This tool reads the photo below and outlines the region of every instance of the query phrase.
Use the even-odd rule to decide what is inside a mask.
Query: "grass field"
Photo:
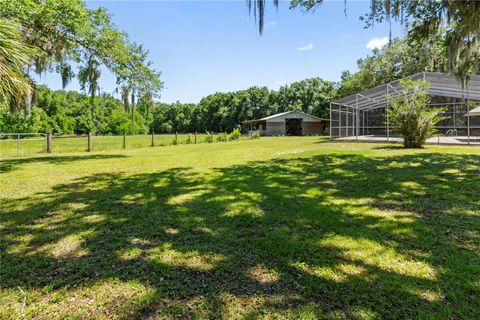
[[[46,151],[46,137],[43,135],[22,137],[18,142],[16,137],[5,139],[0,139],[0,157],[4,157],[17,156],[17,150],[19,155],[28,155],[38,153],[42,153]],[[88,146],[88,140],[86,136],[70,137],[54,136],[53,143],[53,153],[65,153],[86,151]],[[94,151],[119,150],[123,149],[123,136],[93,136],[92,141],[92,146]],[[126,135],[126,149],[130,149],[146,147],[150,147],[152,142],[151,135]],[[163,146],[172,145],[175,139],[175,134],[157,134],[154,138],[154,146]],[[189,136],[188,134],[177,134],[178,144],[186,144]],[[205,138],[205,134],[197,134],[197,143],[203,143]],[[191,143],[194,143],[194,135],[190,134]]]
[[[319,137],[291,138],[284,137],[226,143],[169,146],[165,147],[5,159],[1,161],[1,180],[2,210],[1,217],[0,318],[15,319],[95,318],[112,319],[232,319],[480,319],[480,149],[475,147],[446,147],[432,146],[419,150],[404,150],[395,145],[379,144],[331,143]]]

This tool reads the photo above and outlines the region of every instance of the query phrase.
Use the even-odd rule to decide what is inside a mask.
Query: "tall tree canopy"
[[[366,22],[366,27],[370,27],[375,23],[390,22],[392,18],[401,22],[408,27],[409,36],[418,41],[428,41],[442,29],[445,29],[448,34],[447,41],[449,69],[465,84],[474,70],[476,61],[480,58],[480,0],[464,0],[460,1],[444,0],[370,0],[370,11],[360,18]],[[247,5],[251,11],[252,1],[255,8],[255,20],[260,22],[258,24],[260,35],[263,31],[266,0],[247,0]],[[302,8],[308,11],[314,11],[322,5],[325,0],[291,0],[291,8]],[[274,5],[278,7],[278,1],[274,1]],[[345,11],[347,4],[347,0],[345,0]]]
[[[157,95],[162,88],[160,74],[151,67],[151,63],[147,59],[148,51],[131,41],[126,33],[120,30],[112,23],[110,14],[104,8],[89,9],[82,0],[0,0],[0,17],[16,23],[23,37],[24,43],[36,49],[35,53],[30,56],[30,63],[20,63],[22,67],[31,65],[38,74],[47,71],[55,71],[61,76],[64,87],[75,76],[74,67],[79,69],[80,82],[87,86],[90,94],[98,79],[100,66],[104,66],[116,76],[119,87],[127,83],[135,88],[135,94],[142,94]]]
[[[394,39],[389,46],[373,50],[372,54],[357,61],[358,71],[352,74],[348,71],[344,71],[341,76],[342,80],[339,86],[338,95],[342,97],[352,94],[395,80],[404,78],[416,73],[424,71],[435,72],[448,72],[448,48],[447,43],[448,33],[441,31],[431,37],[429,41],[423,42],[416,41],[409,36],[403,39]],[[477,59],[472,61],[472,72],[480,74],[480,60]]]

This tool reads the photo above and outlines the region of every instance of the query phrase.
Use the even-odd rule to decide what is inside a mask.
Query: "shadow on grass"
[[[373,149],[378,150],[405,150],[405,146],[404,148],[403,144],[395,143],[397,144],[380,143],[380,144],[373,147]]]
[[[320,144],[331,143],[332,141],[329,136],[318,136],[318,140],[314,142],[316,143],[314,144]]]
[[[120,158],[126,158],[127,156],[119,154],[96,154],[92,155],[88,155],[62,156],[57,155],[47,156],[39,156],[23,158],[9,158],[1,159],[0,166],[0,172],[7,172],[15,170],[18,166],[26,164],[35,163],[43,163],[58,164],[69,163],[77,161],[94,160],[102,160]]]
[[[165,171],[129,176],[118,174],[101,174],[80,179],[70,184],[58,185],[52,192],[38,195],[22,204],[6,199],[2,247],[1,288],[39,288],[47,292],[96,284],[104,280],[135,281],[153,290],[149,296],[128,297],[137,302],[119,317],[134,318],[164,316],[226,318],[234,315],[246,318],[258,318],[273,314],[296,318],[311,313],[319,317],[346,318],[369,316],[383,318],[478,318],[480,314],[480,233],[480,201],[478,197],[480,155],[420,154],[375,158],[358,155],[320,155],[309,158],[285,159],[220,168],[206,173],[199,173],[189,168],[173,168]],[[80,312],[66,309],[61,312]]]

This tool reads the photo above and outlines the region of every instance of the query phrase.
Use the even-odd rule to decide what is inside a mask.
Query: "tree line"
[[[149,99],[141,98],[134,113],[133,127],[130,115],[124,111],[124,102],[110,94],[103,93],[92,98],[86,94],[72,91],[52,90],[45,86],[38,86],[31,113],[27,115],[23,113],[10,113],[7,107],[1,108],[0,119],[0,131],[5,132],[50,132],[60,134],[84,134],[90,132],[98,134],[130,134],[184,132],[202,132],[209,131],[220,132],[231,131],[239,126],[244,120],[264,117],[274,113],[292,110],[299,110],[327,119],[330,101],[336,97],[337,88],[335,83],[316,78],[312,78],[282,86],[278,91],[270,90],[266,87],[253,87],[235,92],[217,93],[206,96],[198,103],[173,103],[153,102]],[[89,108],[92,102],[97,113],[94,122]]]
[[[142,46],[130,40],[129,36],[114,25],[108,12],[104,8],[89,9],[82,0],[60,0],[38,1],[10,0],[0,2],[0,47],[6,59],[0,59],[0,67],[3,71],[0,86],[0,132],[49,132],[67,134],[93,132],[99,134],[111,134],[156,132],[231,131],[245,120],[259,118],[279,112],[291,110],[300,110],[324,118],[328,118],[329,101],[422,71],[450,72],[454,66],[456,74],[463,74],[462,81],[473,73],[480,73],[479,47],[476,37],[469,38],[452,49],[452,42],[458,34],[457,26],[436,25],[422,36],[418,33],[420,23],[411,28],[403,39],[395,39],[387,46],[358,61],[358,72],[343,71],[339,83],[313,78],[286,85],[275,91],[264,87],[256,87],[234,92],[216,93],[206,96],[198,103],[163,103],[158,101],[163,84],[148,58],[148,51]],[[77,76],[83,92],[53,91],[44,86],[35,85],[30,76],[32,72],[42,73],[48,71],[57,72],[65,86]],[[389,17],[398,18],[403,1],[393,1],[395,10],[389,13],[382,11],[383,5],[374,8],[370,16],[366,16],[367,25]],[[468,19],[461,22],[470,28],[466,31],[469,35],[478,16],[470,13],[478,11],[477,4],[455,3],[452,8],[462,9],[459,14]],[[106,69],[114,74],[117,81],[116,95],[98,92],[102,69]],[[293,6],[303,6],[310,10],[321,2],[292,1]],[[452,64],[452,52],[466,51]],[[410,22],[419,20],[411,16]],[[466,42],[468,49],[462,48]],[[439,7],[445,4],[435,3]]]
[[[87,94],[68,91],[53,91],[44,86],[38,86],[32,105],[31,114],[17,113],[10,113],[5,103],[0,110],[0,131],[5,132],[49,132],[67,134],[80,134],[90,132],[101,134],[193,132],[213,131],[218,132],[231,131],[247,119],[258,119],[275,113],[293,110],[298,110],[324,118],[329,118],[329,104],[332,100],[362,91],[387,82],[403,78],[415,73],[424,71],[447,72],[449,60],[448,58],[447,33],[440,31],[427,42],[418,42],[408,36],[402,39],[396,39],[380,50],[375,49],[369,56],[358,60],[358,72],[343,71],[340,82],[335,83],[317,78],[308,79],[280,87],[279,90],[270,90],[266,87],[254,87],[234,92],[215,93],[205,97],[198,103],[164,103],[153,100],[151,96],[141,96],[134,111],[127,109],[122,94],[120,99],[105,93],[92,97]],[[473,73],[480,73],[480,63],[477,59],[472,66]],[[92,104],[96,112],[94,120],[89,109]]]

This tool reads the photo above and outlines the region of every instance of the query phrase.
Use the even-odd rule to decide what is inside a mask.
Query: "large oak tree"
[[[389,22],[393,19],[401,22],[407,27],[409,36],[419,41],[427,41],[438,33],[440,29],[445,29],[448,35],[447,41],[449,64],[449,70],[456,75],[463,85],[468,81],[469,77],[473,72],[480,55],[480,0],[463,0],[459,1],[449,0],[370,0],[370,11],[360,18],[365,21],[367,28],[376,23]],[[250,11],[254,8],[255,17],[258,22],[259,32],[263,33],[266,0],[247,0],[247,5]],[[309,12],[317,9],[323,4],[324,0],[291,0],[291,8],[302,8]],[[345,0],[345,11],[349,2]],[[274,5],[278,7],[278,1],[273,1]]]

